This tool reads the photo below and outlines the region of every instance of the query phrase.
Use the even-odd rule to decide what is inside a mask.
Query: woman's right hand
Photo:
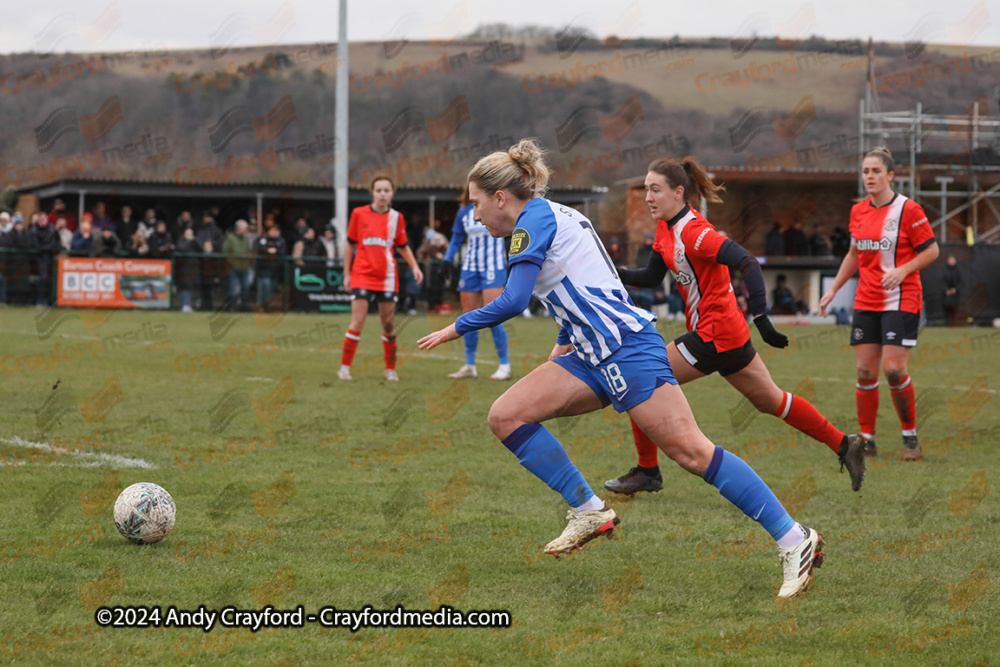
[[[832,301],[836,294],[832,289],[822,296],[820,303],[820,315],[825,317],[827,314],[827,307]]]

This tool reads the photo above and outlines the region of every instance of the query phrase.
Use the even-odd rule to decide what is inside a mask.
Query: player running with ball
[[[748,309],[765,342],[780,349],[787,346],[788,338],[774,329],[766,314],[766,289],[759,264],[744,248],[718,233],[710,222],[694,210],[704,197],[710,202],[722,202],[717,193],[723,187],[715,185],[696,161],[689,158],[678,164],[660,159],[651,163],[645,180],[646,202],[657,224],[656,238],[647,268],[639,270],[621,269],[623,283],[643,287],[659,287],[669,269],[685,302],[688,332],[667,345],[669,362],[679,385],[718,372],[762,413],[774,415],[793,427],[829,447],[848,470],[854,492],[860,490],[865,472],[864,441],[859,435],[848,436],[832,425],[809,401],[778,388],[751,342],[750,332],[734,298],[729,269],[739,270],[749,291]],[[639,462],[627,474],[605,483],[607,490],[626,494],[663,489],[655,444],[631,421]]]
[[[822,536],[792,519],[772,491],[744,461],[710,442],[701,432],[672,373],[663,342],[653,325],[656,316],[633,305],[591,223],[577,211],[542,198],[550,173],[533,141],[523,140],[505,152],[494,153],[479,160],[467,178],[475,215],[494,237],[511,237],[509,256],[511,270],[504,292],[492,303],[459,317],[456,322],[417,341],[421,349],[430,349],[470,331],[491,327],[524,311],[533,292],[560,326],[558,345],[573,345],[573,350],[541,365],[505,392],[493,403],[487,420],[492,431],[519,460],[522,465],[563,497],[570,507],[566,529],[544,549],[554,555],[571,552],[597,536],[610,533],[618,521],[614,511],[594,493],[555,437],[540,423],[551,418],[585,414],[610,405],[625,413],[678,465],[716,487],[723,496],[768,531],[777,542],[785,575],[778,596],[785,599],[806,590],[813,567],[821,563]]]
[[[856,354],[857,370],[856,405],[861,434],[870,441],[870,451],[874,453],[875,424],[878,410],[880,366],[884,366],[897,414],[901,422],[904,460],[919,460],[922,455],[916,431],[915,398],[914,388],[907,370],[909,348],[916,346],[922,300],[922,284],[918,272],[938,258],[939,250],[925,212],[917,203],[893,191],[894,161],[888,148],[878,147],[868,153],[862,163],[863,184],[869,196],[852,207],[850,221],[851,246],[830,289],[820,300],[822,316],[839,289],[860,269],[860,276],[855,297],[851,339]]]

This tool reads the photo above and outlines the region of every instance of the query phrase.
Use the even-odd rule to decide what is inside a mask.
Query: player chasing
[[[344,254],[344,289],[351,292],[351,322],[345,335],[339,379],[351,380],[351,366],[360,338],[370,303],[377,303],[382,327],[382,335],[386,381],[399,381],[395,368],[397,347],[394,325],[395,305],[398,299],[398,273],[393,251],[395,247],[410,267],[418,285],[424,278],[407,241],[403,215],[391,207],[394,190],[393,182],[387,176],[376,176],[371,183],[372,203],[368,206],[355,208],[350,217]]]
[[[493,301],[502,293],[507,276],[506,250],[503,238],[492,238],[481,222],[474,219],[472,205],[468,203],[468,188],[460,200],[461,205],[452,229],[452,237],[443,262],[450,263],[467,239],[468,245],[463,261],[458,287],[463,313],[469,312]],[[511,376],[507,334],[502,323],[490,329],[500,364],[497,370],[489,377],[493,380],[509,380]],[[465,363],[457,372],[450,374],[449,378],[477,378],[477,371],[475,363],[479,337],[478,329],[464,334]]]
[[[679,385],[717,372],[763,413],[777,416],[793,427],[829,447],[839,458],[842,470],[847,467],[854,492],[860,490],[865,472],[865,440],[859,436],[844,434],[823,417],[809,401],[778,388],[752,344],[747,324],[737,305],[730,278],[730,268],[739,270],[749,291],[748,309],[764,341],[775,348],[786,348],[789,339],[775,330],[766,314],[766,290],[760,265],[743,247],[718,233],[710,222],[696,211],[703,198],[712,203],[722,202],[718,192],[724,188],[714,183],[696,161],[689,158],[678,164],[659,159],[651,163],[645,180],[646,202],[657,224],[656,238],[647,268],[636,270],[619,269],[623,283],[643,287],[659,287],[669,269],[684,300],[688,332],[667,345],[667,357]],[[663,489],[656,445],[632,422],[639,464],[621,477],[604,483],[607,490],[625,494]]]
[[[420,349],[430,349],[470,331],[491,327],[523,312],[533,292],[560,326],[557,346],[572,345],[572,350],[545,363],[517,382],[493,403],[488,418],[490,429],[519,460],[521,465],[561,495],[570,507],[566,529],[545,547],[546,554],[569,553],[597,536],[610,535],[618,521],[614,510],[596,496],[556,438],[540,423],[552,418],[585,414],[609,405],[625,413],[679,466],[716,487],[723,496],[767,530],[777,542],[784,572],[779,598],[787,598],[806,590],[813,567],[822,564],[822,536],[792,519],[772,491],[744,461],[710,442],[701,432],[672,373],[663,342],[653,325],[656,316],[633,305],[591,223],[576,211],[542,197],[550,174],[539,149],[531,140],[523,140],[505,152],[496,152],[478,161],[467,177],[474,217],[482,222],[493,237],[511,237],[509,256],[511,271],[503,294],[482,308],[461,315],[456,322],[417,341]]]
[[[916,431],[915,392],[907,367],[909,348],[916,346],[922,302],[922,287],[919,271],[931,264],[940,253],[925,212],[917,203],[893,190],[894,161],[888,148],[878,146],[867,154],[862,164],[863,185],[869,196],[852,207],[850,221],[851,246],[829,291],[819,301],[822,316],[838,291],[860,269],[855,300],[850,344],[854,347],[857,365],[856,406],[861,434],[869,441],[870,453],[875,454],[874,436],[879,400],[879,373],[882,365],[890,386],[893,402],[902,427],[903,459],[909,461],[920,460],[922,453]]]

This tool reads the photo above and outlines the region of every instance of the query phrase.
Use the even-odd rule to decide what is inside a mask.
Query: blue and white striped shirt
[[[577,211],[546,199],[532,199],[521,213],[511,238],[509,261],[513,265],[524,260],[538,265],[540,270],[533,292],[543,303],[552,317],[569,335],[578,355],[593,365],[597,365],[621,347],[624,336],[631,332],[639,332],[657,318],[654,314],[635,306],[619,278],[612,262],[589,220]]]
[[[498,274],[506,274],[506,254],[504,238],[493,238],[482,223],[473,219],[473,205],[469,204],[459,210],[452,231],[452,239],[443,261],[450,263],[467,238],[468,246],[463,261],[462,270],[485,274],[487,280],[492,282]]]

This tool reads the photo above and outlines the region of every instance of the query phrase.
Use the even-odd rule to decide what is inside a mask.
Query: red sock
[[[397,344],[394,337],[391,339],[383,335],[382,338],[385,363],[386,370],[395,370],[397,355]]]
[[[658,448],[635,423],[630,417],[631,426],[638,455],[638,466],[650,468],[658,466]]]
[[[830,447],[835,453],[839,453],[845,434],[835,427],[808,401],[798,396],[785,392],[776,416],[782,419],[789,425]]]
[[[865,385],[859,378],[856,388],[856,403],[860,434],[870,437],[874,436],[879,403],[879,381]]]
[[[910,376],[907,374],[898,386],[890,386],[892,398],[899,418],[901,423],[903,435],[916,435],[915,398],[915,394],[912,382]]]
[[[342,357],[342,366],[352,366],[353,359],[360,339],[360,333],[349,329],[345,335]]]

